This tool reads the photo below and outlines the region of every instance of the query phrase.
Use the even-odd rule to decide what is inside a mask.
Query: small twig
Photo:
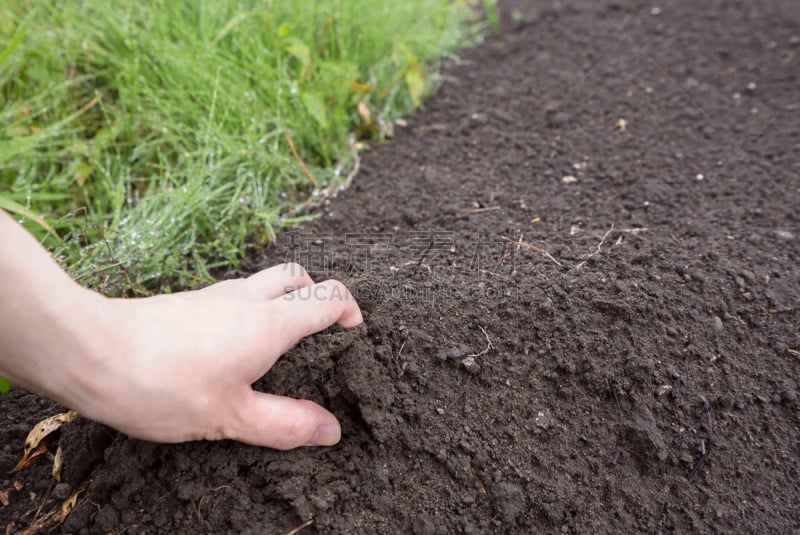
[[[498,210],[502,209],[501,208],[500,206],[495,206],[491,207],[479,208],[468,210],[465,211],[468,213],[480,213]]]
[[[513,243],[521,247],[524,247],[538,253],[540,253],[559,266],[563,265],[557,260],[548,252],[540,247],[536,246],[524,241],[518,240],[513,239],[506,236],[501,236],[502,240]]]
[[[601,248],[614,229],[614,223],[612,223],[608,231],[604,234],[602,238],[596,247],[595,251],[584,256],[585,260],[576,265],[574,269],[581,269],[588,259],[593,257],[596,255],[602,253]]]
[[[484,350],[479,353],[468,355],[467,359],[468,358],[475,358],[483,355],[488,353],[491,348],[492,350],[493,345],[486,331],[483,327],[479,325],[479,328],[483,333],[486,338],[487,342],[487,346]]]
[[[92,108],[99,102],[101,98],[101,97],[100,93],[94,97],[86,104],[81,108],[79,113],[84,113]]]
[[[479,271],[485,274],[493,276],[510,283],[512,283],[515,282],[508,278],[493,272],[492,272],[482,269]]]
[[[610,234],[613,232],[614,228],[614,223],[612,223],[610,228],[609,229],[603,236],[597,247],[595,252],[590,254],[587,258],[601,253],[601,248]]]
[[[315,187],[319,187],[319,184],[315,177],[312,174],[305,163],[300,157],[291,138],[288,134],[285,134],[285,137],[289,145],[291,151],[297,161],[310,181]]]
[[[93,278],[102,273],[111,269],[122,266],[122,262],[117,262],[110,264],[79,276],[74,279],[77,283],[84,279],[89,277]]]
[[[417,266],[419,267],[423,262],[427,254],[431,251],[434,246],[434,239],[432,235],[429,243],[427,247],[422,253],[419,258],[417,262]]]
[[[40,515],[43,508],[50,495],[54,485],[50,485],[45,494],[31,522],[33,524],[35,524]]]
[[[348,175],[345,182],[342,187],[346,189],[351,185],[355,177],[358,173],[360,169],[360,159],[358,151],[354,149],[353,152],[354,163],[354,167]]]
[[[314,522],[314,518],[312,517],[304,523],[288,532],[286,535],[295,535],[304,529],[311,526]]]
[[[403,350],[407,340],[409,339],[407,338],[405,338],[402,343],[399,349],[397,357],[399,359]]]
[[[702,440],[700,445],[701,455],[694,464],[687,478],[690,482],[697,472],[703,465],[710,455],[716,442],[716,436],[713,430],[713,422],[711,416],[711,406],[707,399],[702,395],[703,408],[707,418],[708,431],[706,439]]]

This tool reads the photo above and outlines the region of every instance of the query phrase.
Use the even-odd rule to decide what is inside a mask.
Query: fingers
[[[235,292],[239,292],[246,297],[250,297],[261,300],[267,300],[275,298],[295,290],[312,285],[313,281],[301,265],[294,263],[284,263],[261,271],[245,279],[230,279],[221,281],[198,291],[201,292],[212,292],[233,290]]]
[[[261,271],[247,278],[244,282],[245,289],[256,297],[262,299],[272,299],[293,291],[310,286],[314,282],[303,267],[296,263],[284,263]]]
[[[331,280],[296,290],[272,301],[274,317],[273,324],[275,330],[271,333],[271,340],[282,355],[302,338],[320,331],[335,323],[347,328],[355,327],[364,321],[357,303],[346,287],[340,281]]]
[[[240,410],[236,429],[231,430],[229,438],[255,445],[287,450],[306,445],[323,446],[330,446],[339,442],[341,435],[340,425],[335,416],[314,402],[267,394],[253,391],[246,407]]]

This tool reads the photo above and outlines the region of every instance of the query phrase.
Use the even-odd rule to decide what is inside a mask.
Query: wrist
[[[113,330],[110,300],[99,294],[81,287],[65,276],[62,281],[51,281],[32,294],[19,318],[17,353],[13,355],[14,365],[9,374],[13,381],[23,387],[55,400],[69,408],[82,412],[87,411],[100,397],[98,377],[102,376],[108,364],[106,357],[108,353],[108,333]]]

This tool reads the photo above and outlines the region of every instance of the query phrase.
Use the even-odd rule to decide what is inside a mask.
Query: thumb
[[[318,404],[308,400],[297,399],[252,391],[253,396],[247,401],[247,406],[239,408],[239,425],[230,438],[255,445],[269,447],[281,450],[287,450],[306,445],[331,446],[339,442],[341,435],[341,427],[336,417]]]

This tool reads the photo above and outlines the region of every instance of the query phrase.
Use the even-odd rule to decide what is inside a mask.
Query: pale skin
[[[268,371],[278,358],[303,338],[336,323],[348,329],[364,322],[356,301],[341,282],[331,280],[315,284],[303,268],[296,264],[277,265],[245,279],[223,281],[202,290],[137,299],[111,299],[77,285],[57,264],[37,241],[7,214],[0,209],[0,375],[21,387],[45,395],[82,414],[137,438],[163,442],[228,439],[284,450],[306,445],[334,445],[341,439],[341,427],[335,416],[316,403],[254,391],[251,385]]]

